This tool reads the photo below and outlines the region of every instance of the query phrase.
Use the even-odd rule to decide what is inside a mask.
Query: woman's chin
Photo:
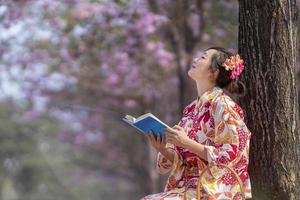
[[[192,71],[192,69],[191,67],[188,71],[188,75],[191,79],[195,80],[194,75]]]

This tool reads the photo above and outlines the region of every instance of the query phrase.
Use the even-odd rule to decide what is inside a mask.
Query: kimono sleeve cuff
[[[167,149],[171,150],[174,154],[173,165],[178,162],[183,162],[183,158],[181,154],[173,147],[167,147]]]
[[[156,167],[156,171],[160,174],[164,174],[170,171],[171,168],[173,163],[169,160],[162,154],[160,153],[162,152],[158,152],[157,157]]]
[[[172,168],[171,173],[173,173],[178,170],[181,165],[183,165],[183,159],[182,155],[175,149],[174,148],[170,149],[174,152],[174,158]]]
[[[177,150],[172,147],[168,147],[166,148],[174,153],[174,158],[173,162],[172,162],[160,152],[158,152],[157,160],[156,169],[159,174],[165,174],[169,172],[174,166],[181,158]]]

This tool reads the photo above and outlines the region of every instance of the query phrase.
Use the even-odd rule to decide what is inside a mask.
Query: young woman
[[[201,199],[212,199],[216,200],[223,199],[241,199],[241,192],[234,174],[225,168],[217,164],[225,164],[231,166],[239,176],[242,182],[246,197],[251,199],[251,185],[248,172],[249,154],[249,147],[251,134],[244,121],[245,116],[243,111],[239,105],[235,102],[224,92],[223,88],[232,93],[236,93],[240,95],[244,92],[245,88],[242,83],[236,80],[239,75],[243,70],[244,66],[243,61],[238,54],[235,55],[220,47],[210,47],[199,57],[195,58],[188,72],[189,77],[195,81],[197,88],[197,97],[188,105],[184,109],[182,118],[178,124],[171,128],[165,130],[166,137],[162,139],[155,139],[152,133],[147,137],[152,146],[158,150],[156,166],[157,173],[165,174],[171,171],[163,192],[145,196],[140,200],[192,199],[196,199],[196,189],[199,178],[199,174],[209,165],[215,165],[210,170],[206,170],[201,181]]]

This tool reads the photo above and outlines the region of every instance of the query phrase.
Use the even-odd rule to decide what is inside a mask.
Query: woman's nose
[[[197,62],[197,58],[195,58],[194,60],[193,58],[192,64],[195,64]]]

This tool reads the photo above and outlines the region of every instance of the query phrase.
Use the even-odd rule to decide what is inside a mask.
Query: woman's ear
[[[217,79],[220,71],[221,70],[217,69],[214,71],[214,75],[215,81]]]
[[[215,69],[210,71],[212,72],[209,74],[209,78],[213,81],[215,81],[218,77],[219,73],[219,69]]]

